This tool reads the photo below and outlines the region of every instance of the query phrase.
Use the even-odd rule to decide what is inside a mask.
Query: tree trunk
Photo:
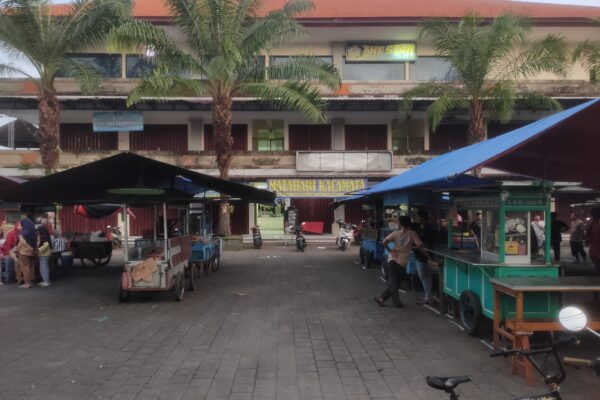
[[[59,161],[59,129],[60,105],[55,93],[53,90],[46,90],[42,92],[39,103],[39,127],[40,149],[41,158],[47,174],[54,173]]]
[[[469,144],[477,143],[485,140],[485,121],[483,107],[483,102],[474,102],[470,109],[470,121],[468,129],[469,137]]]
[[[213,107],[213,128],[215,139],[216,159],[221,179],[229,179],[229,170],[232,156],[231,152],[233,141],[231,136],[232,118],[232,98],[228,95],[223,95],[214,98]],[[219,209],[219,215],[217,229],[217,235],[227,236],[231,234],[229,201],[221,201]]]

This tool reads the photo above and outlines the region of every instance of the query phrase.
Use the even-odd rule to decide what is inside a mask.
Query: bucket
[[[73,256],[71,251],[65,251],[61,253],[60,259],[60,263],[61,267],[68,268],[72,267],[73,265]]]

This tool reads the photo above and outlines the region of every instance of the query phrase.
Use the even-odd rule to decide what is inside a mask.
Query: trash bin
[[[73,255],[71,251],[65,251],[61,253],[60,260],[60,264],[62,268],[69,268],[73,266]]]

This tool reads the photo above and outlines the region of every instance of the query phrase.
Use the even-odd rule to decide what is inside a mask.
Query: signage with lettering
[[[107,132],[130,131],[143,131],[144,124],[142,112],[95,112],[93,115],[93,132]]]
[[[395,62],[416,61],[416,43],[406,42],[398,42],[396,43],[348,43],[346,46],[346,62]]]
[[[342,197],[347,195],[347,193],[357,191],[366,188],[368,180],[357,178],[326,179],[318,178],[292,178],[288,179],[284,178],[276,178],[267,180],[268,190],[276,192],[278,197]]]

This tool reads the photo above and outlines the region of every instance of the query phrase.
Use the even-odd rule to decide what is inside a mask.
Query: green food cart
[[[550,240],[545,241],[542,258],[532,254],[532,225],[533,215],[540,215],[546,223],[544,229],[546,238],[550,238],[550,229],[551,185],[547,182],[529,182],[529,185],[503,183],[499,189],[454,197],[450,195],[450,204],[462,211],[481,211],[481,236],[478,249],[465,249],[458,247],[453,239],[451,217],[448,218],[448,247],[434,250],[433,253],[440,258],[443,269],[443,291],[445,295],[457,301],[455,304],[460,321],[466,332],[473,335],[477,333],[482,317],[494,318],[494,297],[490,279],[496,277],[558,277],[560,267],[551,263]],[[527,293],[524,300],[524,316],[528,318],[554,318],[559,307],[559,296],[547,293]],[[508,299],[502,302],[501,318],[508,318],[515,313],[515,304]]]

